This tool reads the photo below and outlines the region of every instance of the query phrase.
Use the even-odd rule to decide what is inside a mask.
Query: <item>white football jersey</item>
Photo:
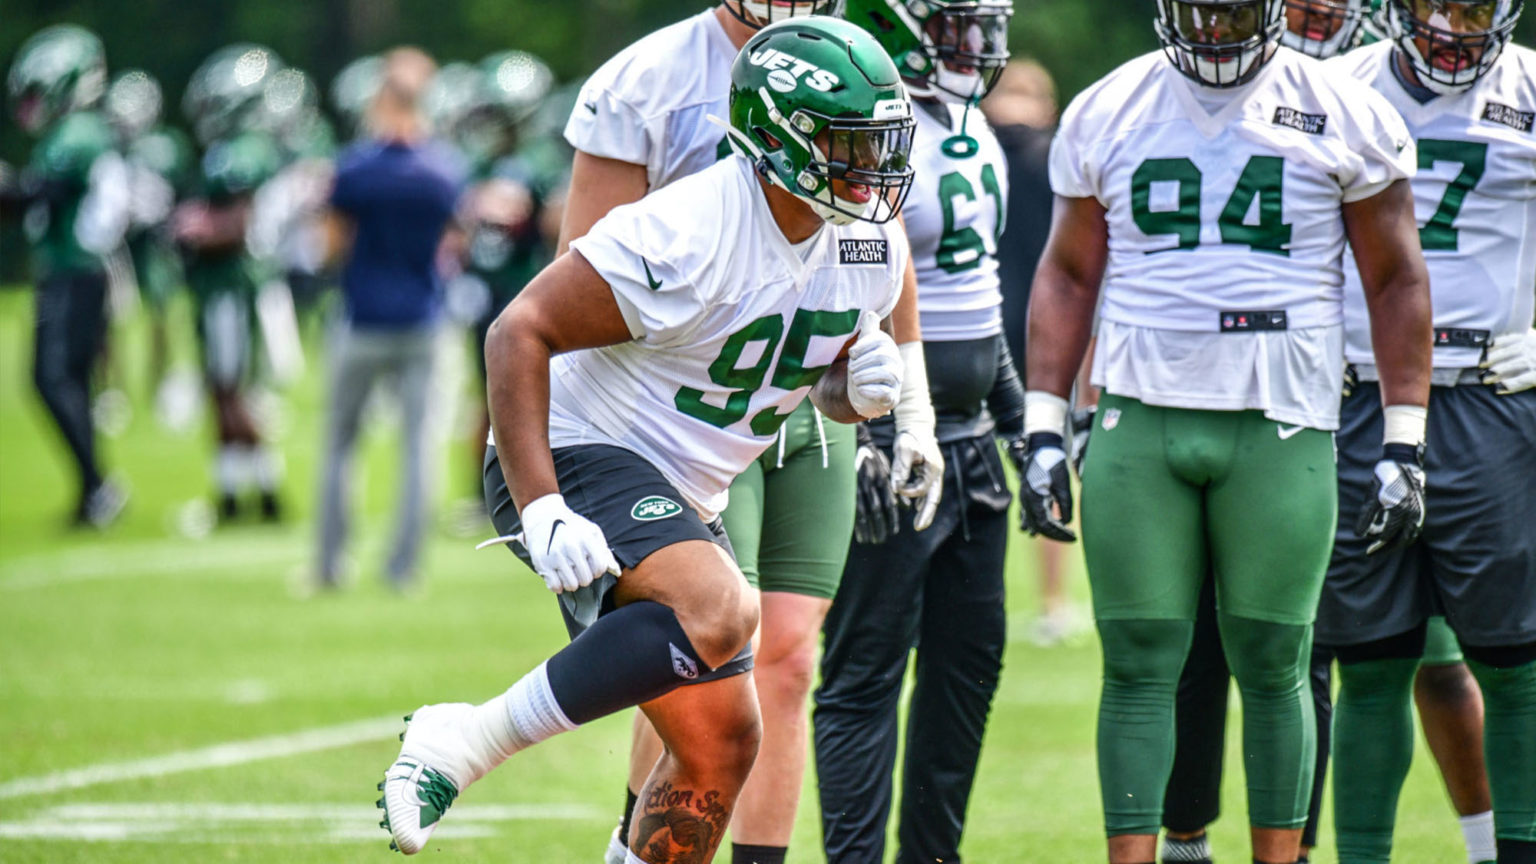
[[[727,121],[731,67],[738,53],[712,9],[649,34],[605,62],[584,84],[564,131],[565,138],[573,147],[589,154],[646,166],[649,187],[652,191],[704,168],[728,153],[724,130],[706,119],[711,115]]]
[[[1259,409],[1278,422],[1336,429],[1342,371],[1342,205],[1377,194],[1393,181],[1412,175],[1416,156],[1403,122],[1383,97],[1358,82],[1326,73],[1320,63],[1282,46],[1253,81],[1227,92],[1204,88],[1179,73],[1159,51],[1126,63],[1076,98],[1065,113],[1051,152],[1051,183],[1058,196],[1096,198],[1107,210],[1109,254],[1101,307],[1102,322],[1093,380],[1111,392],[1157,405],[1215,410]]]
[[[707,521],[724,507],[729,483],[774,441],[778,428],[855,334],[862,310],[888,316],[896,304],[907,254],[904,237],[895,224],[826,225],[799,255],[777,227],[749,162],[734,156],[632,203],[613,210],[571,246],[607,280],[635,340],[618,345],[556,356],[551,363],[550,439],[552,447],[602,443],[628,448],[655,465]]]
[[[1421,241],[1430,277],[1435,335],[1434,366],[1444,369],[1476,368],[1488,337],[1527,330],[1532,325],[1536,294],[1536,118],[1536,51],[1510,43],[1487,75],[1465,92],[1437,97],[1422,105],[1412,97],[1392,72],[1393,44],[1384,41],[1330,61],[1330,67],[1342,70],[1380,91],[1400,112],[1418,145],[1419,172],[1412,182]],[[1374,364],[1368,317],[1358,274],[1353,266],[1346,267],[1346,357],[1351,363]]]
[[[932,115],[924,105],[915,106],[916,128],[911,159],[916,175],[902,212],[919,284],[918,302],[924,341],[958,341],[988,337],[1002,332],[1001,303],[996,255],[998,239],[1004,224],[1007,195],[1006,163],[1001,149],[980,111],[966,112],[964,106],[941,104],[937,108],[950,116],[948,125]],[[959,136],[963,122],[966,135]]]

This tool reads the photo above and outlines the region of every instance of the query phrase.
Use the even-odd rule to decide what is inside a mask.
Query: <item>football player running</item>
[[[854,521],[855,429],[827,422],[805,401],[779,429],[778,441],[734,481],[723,521],[744,576],[761,594],[762,615],[753,674],[763,715],[763,753],[742,797],[732,829],[733,859],[741,864],[776,864],[786,855],[802,785],[808,734],[806,703],[814,673],[817,637],[843,572]],[[561,237],[563,248],[610,210],[708,166],[730,151],[723,131],[707,118],[726,115],[732,63],[739,49],[766,23],[835,10],[839,4],[822,0],[730,0],[643,38],[608,61],[585,83],[564,134],[576,151]],[[926,391],[920,388],[897,408],[897,421],[909,434],[910,496],[919,500],[939,494],[942,468]],[[624,810],[605,853],[609,864],[622,862],[636,795],[660,755],[661,743],[641,713],[636,716]],[[895,317],[896,333],[909,365],[920,365],[915,294],[905,292]]]
[[[781,424],[808,393],[828,418],[847,423],[888,413],[902,393],[902,360],[886,321],[902,292],[906,241],[892,220],[910,184],[911,109],[894,66],[874,39],[846,22],[821,17],[777,23],[753,35],[731,68],[729,145],[735,155],[605,216],[527,287],[494,324],[486,346],[494,441],[487,454],[487,495],[494,523],[560,598],[573,641],[503,694],[482,705],[438,704],[415,711],[399,757],[382,783],[388,825],[401,851],[418,852],[455,796],[513,752],[607,714],[638,704],[666,745],[639,796],[626,862],[711,861],[757,752],[760,730],[749,648],[759,604],[731,557],[718,517],[730,482],[772,443]]]
[[[1058,197],[1052,232],[1033,285],[1028,344],[1027,449],[1021,503],[1031,530],[1070,542],[1071,493],[1062,436],[1067,396],[1087,343],[1102,280],[1103,303],[1092,380],[1103,391],[1083,475],[1082,532],[1105,666],[1098,729],[1099,768],[1111,863],[1152,862],[1172,755],[1175,691],[1206,572],[1214,572],[1219,634],[1241,691],[1253,860],[1294,863],[1312,784],[1315,737],[1306,680],[1311,628],[1332,541],[1337,495],[1331,431],[1338,423],[1343,356],[1342,252],[1347,237],[1358,253],[1390,424],[1377,457],[1387,493],[1371,508],[1363,530],[1382,546],[1410,540],[1424,503],[1416,463],[1429,384],[1430,300],[1406,179],[1414,172],[1415,150],[1400,118],[1381,96],[1276,43],[1284,26],[1284,0],[1159,0],[1156,27],[1164,52],[1134,59],[1080,95],[1066,112],[1051,157],[1052,186]]]
[[[824,845],[828,862],[883,861],[893,790],[903,680],[915,644],[917,673],[908,713],[896,862],[958,861],[964,818],[1005,646],[1004,571],[1010,497],[995,435],[1022,444],[1023,392],[1003,335],[996,245],[1003,228],[1007,173],[1002,150],[976,104],[996,80],[1008,58],[1007,29],[1013,6],[1008,0],[949,2],[938,0],[848,0],[844,16],[873,34],[891,55],[913,97],[917,122],[913,149],[914,187],[902,214],[916,270],[925,362],[906,369],[933,397],[948,494],[926,507],[900,513],[890,494],[893,460],[898,488],[905,440],[887,419],[867,424],[871,439],[860,447],[858,528],[825,629],[826,639],[813,719]]]
[[[1434,364],[1426,451],[1397,474],[1373,466],[1371,439],[1400,421],[1378,405],[1393,375],[1381,367],[1380,348],[1391,336],[1372,325],[1351,268],[1346,268],[1346,355],[1360,382],[1344,402],[1338,439],[1341,521],[1318,616],[1317,640],[1338,650],[1341,685],[1335,720],[1335,822],[1341,862],[1385,862],[1389,858],[1397,798],[1411,759],[1413,740],[1409,699],[1430,616],[1443,609],[1481,689],[1486,708],[1484,735],[1498,862],[1536,862],[1536,611],[1536,447],[1536,331],[1531,330],[1536,297],[1536,136],[1536,51],[1508,43],[1522,7],[1520,0],[1388,0],[1387,19],[1392,38],[1330,62],[1330,70],[1347,73],[1383,94],[1400,112],[1417,144],[1419,173],[1412,182],[1420,236],[1433,288]],[[1417,545],[1378,552],[1377,528],[1393,526],[1390,518],[1360,523],[1367,536],[1354,537],[1350,510],[1364,501],[1386,501],[1422,483],[1426,473],[1435,493]],[[1492,860],[1486,813],[1467,837],[1484,836],[1471,861]],[[1351,243],[1359,259],[1369,258],[1363,243]]]
[[[34,384],[72,456],[78,473],[78,497],[72,520],[76,525],[104,527],[119,517],[127,492],[103,476],[96,454],[90,379],[106,337],[107,256],[116,249],[129,223],[129,193],[126,167],[116,152],[113,131],[97,106],[108,84],[103,45],[93,33],[73,25],[57,25],[38,32],[22,45],[9,71],[6,84],[19,128],[39,139],[15,189],[4,192],[5,204],[25,211],[24,225],[30,247],[36,290]]]
[[[1230,670],[1221,649],[1212,585],[1203,586],[1189,657],[1180,678],[1177,703],[1176,752],[1165,797],[1163,861],[1200,863],[1212,860],[1205,828],[1219,816]],[[1430,618],[1428,646],[1413,688],[1426,734],[1471,848],[1483,843],[1491,856],[1492,833],[1486,774],[1481,753],[1482,703],[1479,691],[1443,618]],[[1368,38],[1364,24],[1379,15],[1380,0],[1287,0],[1282,45],[1320,59],[1333,58]],[[1312,792],[1298,862],[1304,864],[1315,847],[1331,741],[1333,650],[1315,643],[1311,655],[1310,679],[1316,717],[1317,752]]]

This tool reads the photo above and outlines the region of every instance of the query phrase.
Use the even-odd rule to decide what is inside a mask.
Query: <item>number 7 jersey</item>
[[[1051,152],[1052,190],[1064,197],[1094,197],[1107,209],[1108,251],[1093,383],[1148,404],[1209,410],[1260,410],[1277,422],[1336,429],[1342,368],[1344,205],[1371,197],[1414,172],[1415,150],[1401,119],[1384,98],[1347,76],[1328,73],[1319,62],[1281,46],[1253,82],[1228,90],[1209,89],[1184,78],[1160,52],[1127,63],[1077,97],[1066,111]]]
[[[1418,145],[1419,172],[1413,181],[1416,215],[1430,279],[1435,337],[1434,366],[1443,370],[1476,368],[1488,337],[1524,331],[1532,325],[1536,294],[1536,51],[1510,43],[1484,78],[1463,92],[1440,96],[1420,105],[1393,74],[1393,44],[1385,41],[1353,52],[1328,64],[1378,89],[1401,113]],[[1358,274],[1350,267],[1346,289],[1346,356],[1351,363],[1374,364],[1369,326]]]
[[[707,521],[725,507],[728,485],[772,443],[779,427],[855,334],[862,310],[888,317],[897,302],[907,254],[905,237],[894,224],[826,225],[801,247],[790,246],[774,220],[750,163],[733,156],[609,213],[571,246],[608,282],[634,339],[626,343],[556,356],[551,362],[550,437],[551,447],[599,443],[629,448],[658,468]]]

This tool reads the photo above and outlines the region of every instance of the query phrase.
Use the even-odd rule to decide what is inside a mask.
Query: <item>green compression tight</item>
[[[1334,712],[1333,741],[1335,829],[1340,864],[1385,864],[1389,863],[1399,794],[1412,762],[1414,734],[1410,697],[1419,659],[1392,658],[1340,665],[1340,693]]]
[[[1536,661],[1509,668],[1498,668],[1469,660],[1468,665],[1482,688],[1485,706],[1484,746],[1495,815],[1495,833],[1499,838],[1536,842],[1536,747]]]
[[[1192,621],[1110,619],[1098,622],[1104,653],[1104,680],[1098,724],[1099,771],[1108,836],[1157,833],[1162,818],[1164,793],[1174,753],[1174,702],[1179,676],[1193,632]],[[1316,741],[1312,702],[1306,675],[1311,646],[1310,627],[1272,623],[1223,614],[1219,616],[1225,651],[1243,699],[1243,738],[1251,825],[1267,828],[1297,828],[1305,823],[1315,761]]]

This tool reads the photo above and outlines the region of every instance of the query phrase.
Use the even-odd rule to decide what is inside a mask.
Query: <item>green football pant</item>
[[[781,428],[781,437],[733,481],[722,519],[738,563],[749,583],[765,592],[784,592],[832,600],[840,583],[851,540],[856,504],[856,476],[854,467],[857,445],[854,426],[818,418],[808,398],[794,411]]]
[[[1340,864],[1388,864],[1390,857],[1398,797],[1411,765],[1414,746],[1414,731],[1411,707],[1413,682],[1420,662],[1417,658],[1393,658],[1339,664],[1340,691],[1335,707],[1333,736],[1335,829]]]
[[[1277,424],[1256,411],[1228,412],[1162,408],[1106,393],[1100,404],[1082,491],[1082,531],[1096,617],[1105,659],[1098,733],[1101,788],[1108,835],[1158,833],[1164,792],[1172,761],[1175,692],[1192,631],[1201,584],[1208,571],[1214,573],[1221,638],[1244,703],[1244,746],[1251,824],[1268,828],[1300,828],[1306,821],[1316,744],[1307,674],[1313,618],[1331,549],[1337,504],[1333,443],[1329,432]]]

